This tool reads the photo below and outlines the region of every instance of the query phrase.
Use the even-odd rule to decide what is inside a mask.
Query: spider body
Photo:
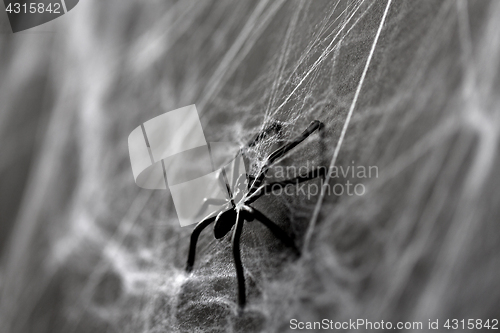
[[[220,239],[224,237],[232,228],[236,224],[236,220],[238,215],[237,207],[234,208],[224,212],[220,213],[216,218],[214,226],[214,236],[216,239]]]
[[[259,173],[255,176],[243,175],[247,178],[239,176],[232,188],[245,189],[244,193],[233,194],[226,177],[224,169],[222,169],[220,179],[227,191],[227,200],[222,202],[218,199],[205,199],[203,210],[210,204],[230,204],[230,208],[215,215],[209,215],[196,225],[192,233],[186,271],[191,272],[194,264],[197,241],[201,231],[214,222],[214,237],[219,240],[225,236],[233,229],[232,238],[234,260],[238,284],[238,305],[242,310],[246,303],[245,281],[243,268],[240,253],[240,238],[245,220],[249,222],[255,220],[263,224],[279,239],[299,256],[300,252],[291,237],[276,224],[258,210],[250,205],[271,189],[298,183],[316,178],[320,176],[325,177],[325,169],[321,168],[309,171],[308,175],[303,175],[279,182],[265,183],[264,179],[269,169],[278,161],[315,131],[323,129],[323,124],[315,119],[303,133],[290,142],[279,148],[269,155]],[[271,133],[279,131],[282,127],[278,124],[273,124],[259,134],[238,152],[244,156],[245,149],[253,146]]]

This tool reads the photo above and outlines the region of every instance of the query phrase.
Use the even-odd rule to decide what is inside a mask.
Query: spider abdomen
[[[217,218],[214,225],[214,236],[217,240],[225,236],[231,229],[236,222],[237,214],[235,209],[232,209],[227,211],[220,214]]]

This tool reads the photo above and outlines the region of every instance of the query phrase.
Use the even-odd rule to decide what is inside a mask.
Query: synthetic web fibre
[[[477,318],[485,320],[500,317],[500,179],[499,175],[500,95],[500,1],[282,1],[107,1],[83,0],[68,15],[45,26],[47,33],[0,34],[0,63],[1,213],[0,321],[5,332],[287,332],[292,318],[302,321],[365,319],[373,321],[418,321]],[[362,183],[367,191],[362,195],[268,195],[255,205],[292,235],[304,252],[298,260],[261,224],[245,223],[242,239],[242,259],[246,272],[248,305],[240,317],[236,310],[236,282],[229,235],[216,242],[210,227],[201,236],[193,274],[184,273],[191,227],[181,228],[169,192],[138,189],[132,178],[126,137],[138,125],[162,113],[196,103],[207,140],[243,143],[275,120],[284,126],[280,134],[269,137],[251,151],[254,173],[270,150],[301,132],[315,118],[325,123],[325,151],[319,149],[318,135],[314,135],[280,163],[284,166],[376,166],[377,176],[362,179],[349,173],[331,178],[328,184]]]

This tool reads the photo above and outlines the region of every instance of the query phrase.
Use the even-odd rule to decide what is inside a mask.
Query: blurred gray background
[[[50,23],[12,35],[4,12],[0,17],[0,328],[5,332],[287,332],[292,318],[302,321],[365,319],[376,321],[419,321],[455,319],[500,319],[500,182],[499,171],[500,111],[500,1],[385,1],[225,1],[142,1],[82,0],[72,11]],[[289,232],[305,250],[298,261],[260,224],[246,223],[242,240],[242,256],[247,276],[248,305],[243,316],[236,312],[236,283],[229,236],[215,242],[210,227],[201,237],[194,274],[183,273],[192,227],[180,228],[169,191],[142,190],[134,184],[128,154],[127,135],[141,123],[165,112],[196,103],[208,141],[230,141],[242,144],[275,119],[284,123],[283,139],[299,134],[314,118],[326,123],[326,153],[317,149],[317,139],[312,138],[283,161],[283,165],[319,164],[377,166],[380,176],[369,179],[334,178],[331,183],[362,182],[367,190],[363,196],[333,195],[312,197],[264,196],[256,205]],[[254,149],[253,156],[257,164],[280,142],[273,136]]]

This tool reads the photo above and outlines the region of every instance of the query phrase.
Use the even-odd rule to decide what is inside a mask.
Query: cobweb
[[[306,321],[364,319],[375,321],[423,321],[453,318],[500,318],[499,163],[500,3],[493,1],[248,1],[84,1],[62,19],[53,22],[49,33],[0,34],[1,110],[0,116],[1,158],[2,260],[0,280],[1,325],[8,332],[287,332],[291,319]],[[134,185],[127,148],[127,135],[138,125],[162,113],[191,104],[197,104],[207,141],[231,141],[242,145],[268,125],[278,121],[284,128],[251,149],[252,173],[256,173],[272,150],[302,132],[315,118],[325,124],[325,150],[314,134],[279,164],[299,168],[364,166],[378,168],[377,176],[361,179],[350,174],[329,177],[328,186],[361,183],[367,188],[363,195],[267,195],[254,204],[293,236],[303,253],[298,260],[263,226],[253,222],[245,224],[242,239],[242,258],[246,273],[248,304],[243,314],[238,316],[236,282],[229,236],[216,241],[209,227],[201,236],[193,275],[184,273],[191,227],[180,228],[170,192],[143,190]]]

